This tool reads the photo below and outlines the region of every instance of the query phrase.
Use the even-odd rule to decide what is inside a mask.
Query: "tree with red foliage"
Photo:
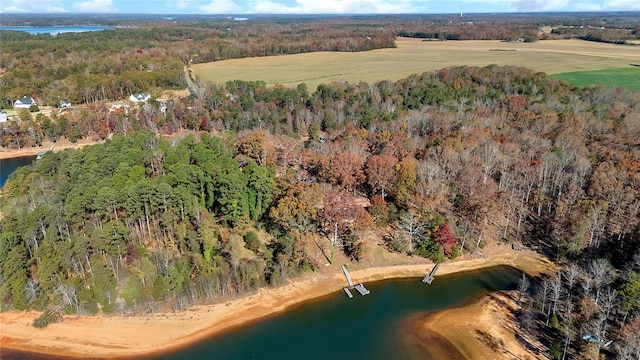
[[[450,258],[452,254],[453,247],[456,243],[456,239],[453,236],[449,226],[446,222],[438,231],[435,237],[435,242],[443,247],[445,254]]]

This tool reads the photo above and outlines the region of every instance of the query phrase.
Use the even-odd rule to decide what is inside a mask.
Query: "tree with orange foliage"
[[[249,133],[237,141],[238,151],[238,156],[253,159],[259,166],[265,166],[267,162],[267,132],[263,130],[257,130]]]
[[[277,224],[287,231],[295,231],[304,232],[312,230],[317,216],[317,208],[322,200],[322,191],[317,184],[310,185],[300,182],[289,189],[284,196],[279,199],[275,206],[271,207],[269,215],[273,222]]]
[[[345,240],[349,235],[353,235],[359,230],[361,230],[372,224],[372,218],[362,206],[358,205],[354,196],[344,191],[332,189],[325,192],[323,207],[318,212],[319,221],[322,229],[329,239],[331,248],[329,260],[332,264],[335,248],[345,244]]]
[[[365,171],[367,178],[367,182],[373,192],[379,192],[383,200],[385,199],[388,190],[392,187],[395,180],[396,174],[395,166],[398,161],[394,156],[386,154],[381,155],[375,155],[369,158],[366,164]]]
[[[337,153],[331,160],[328,171],[330,179],[337,185],[341,186],[346,190],[355,191],[356,187],[360,185],[364,178],[364,173],[363,168],[365,161],[364,156],[352,150],[347,150]]]

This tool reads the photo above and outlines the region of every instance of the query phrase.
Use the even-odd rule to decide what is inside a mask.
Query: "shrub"
[[[409,253],[409,248],[408,241],[406,237],[403,232],[397,232],[394,236],[390,236],[386,239],[388,248],[393,251],[403,253]]]
[[[54,323],[59,321],[61,317],[59,313],[57,311],[49,310],[44,311],[39,317],[34,320],[32,325],[37,328],[44,328],[49,325],[49,324]]]
[[[248,249],[258,252],[260,249],[262,244],[261,243],[259,239],[259,237],[257,233],[253,231],[250,231],[244,235],[245,247]]]

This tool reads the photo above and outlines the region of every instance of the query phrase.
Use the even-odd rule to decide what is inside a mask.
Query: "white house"
[[[14,108],[17,109],[23,108],[27,108],[27,109],[34,105],[38,106],[37,105],[36,101],[31,97],[24,96],[23,98],[19,99],[14,102]]]
[[[0,123],[3,123],[8,121],[8,116],[6,112],[2,111],[0,111]]]
[[[64,99],[60,101],[59,109],[64,109],[71,108],[72,105],[70,100],[68,99]]]
[[[143,93],[134,93],[136,94],[132,94],[129,98],[130,101],[135,103],[144,102],[148,101],[151,97],[149,94]]]

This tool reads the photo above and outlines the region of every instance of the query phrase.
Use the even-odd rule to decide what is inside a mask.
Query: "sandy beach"
[[[531,360],[536,359],[549,359],[545,346],[535,339],[525,335],[519,330],[517,321],[514,315],[518,308],[517,301],[517,291],[506,291],[489,294],[466,306],[445,310],[432,314],[415,315],[405,321],[405,326],[408,330],[407,342],[423,354],[429,354],[429,358],[444,359],[486,360],[511,359]]]
[[[6,159],[27,156],[35,156],[39,153],[49,151],[53,146],[53,151],[61,151],[67,149],[75,149],[90,145],[101,143],[90,139],[81,139],[75,143],[62,139],[55,143],[48,141],[43,142],[42,146],[22,148],[23,149],[14,149],[0,148],[0,159]]]
[[[37,329],[32,326],[33,320],[41,314],[37,312],[14,312],[0,313],[0,348],[43,353],[48,354],[81,357],[99,356],[104,357],[120,357],[154,353],[176,349],[223,331],[284,310],[291,306],[342,289],[344,279],[339,266],[334,266],[330,274],[313,274],[299,278],[284,286],[264,289],[245,297],[219,304],[192,307],[183,312],[130,317],[108,316],[66,316],[61,322],[49,325],[46,329]],[[463,260],[442,264],[437,275],[442,275],[500,265],[510,265],[528,271],[537,272],[552,265],[536,254],[509,252],[486,258]],[[394,278],[423,276],[431,265],[426,263],[417,265],[401,265],[354,270],[350,273],[355,282],[366,282]]]
[[[76,149],[91,145],[103,143],[105,141],[97,141],[90,138],[79,139],[75,144],[63,137],[56,141],[55,143],[49,140],[43,141],[41,146],[33,147],[27,147],[20,149],[11,149],[0,147],[0,159],[4,159],[28,156],[35,156],[39,153],[51,150],[55,152],[67,149]],[[203,131],[181,130],[169,135],[161,135],[165,139],[182,139],[188,135],[191,134],[198,138]]]

